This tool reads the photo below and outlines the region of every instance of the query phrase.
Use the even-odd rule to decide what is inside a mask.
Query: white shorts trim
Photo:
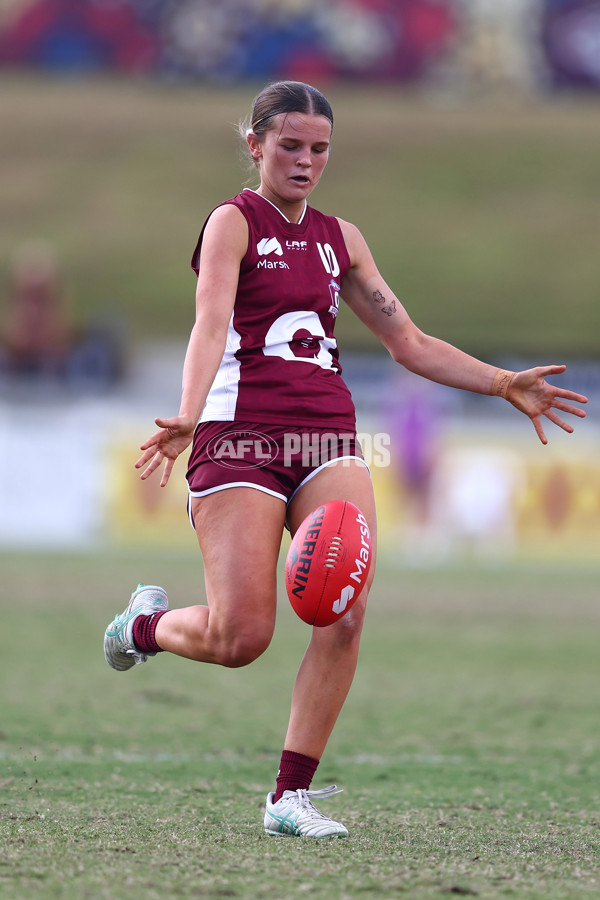
[[[204,497],[214,493],[237,487],[247,487],[255,489],[279,499],[286,503],[286,499],[285,495],[260,485],[250,482],[233,482],[214,487],[203,491],[197,492],[191,491],[188,487],[188,502],[187,506],[188,514],[191,526],[195,529],[195,525],[193,520],[191,499]]]
[[[288,507],[294,497],[301,488],[323,469],[344,460],[356,460],[364,465],[370,475],[370,468],[362,456],[350,455],[334,458],[322,464],[309,473],[297,487],[290,496],[286,503]]]
[[[238,487],[246,487],[255,489],[282,500],[288,508],[290,503],[300,489],[323,469],[342,461],[351,460],[355,460],[363,464],[370,475],[370,469],[363,457],[354,455],[337,457],[322,464],[308,474],[292,493],[288,499],[281,493],[255,483],[249,482],[232,482],[217,486],[200,492],[192,491],[188,488],[188,502],[187,506],[190,523],[193,528],[195,528],[193,519],[191,499],[204,497],[214,493]]]

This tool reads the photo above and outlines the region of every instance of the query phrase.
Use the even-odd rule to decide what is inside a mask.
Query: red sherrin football
[[[299,527],[293,539],[286,558],[285,577],[288,596],[294,610],[301,619],[309,625],[322,626],[330,625],[348,612],[358,597],[367,579],[372,556],[370,531],[365,517],[355,505],[347,501],[338,500],[325,503],[309,514]]]

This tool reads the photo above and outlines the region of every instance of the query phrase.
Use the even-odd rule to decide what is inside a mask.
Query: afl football
[[[323,504],[310,513],[296,531],[286,558],[285,571],[286,588],[291,605],[298,616],[307,624],[321,627],[330,625],[348,612],[354,604],[366,582],[372,559],[371,535],[366,518],[356,506],[348,501],[334,500]]]

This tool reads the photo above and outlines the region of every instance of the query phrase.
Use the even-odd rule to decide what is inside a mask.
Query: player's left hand
[[[586,404],[589,400],[586,396],[551,385],[545,380],[547,376],[564,373],[566,365],[554,365],[552,366],[538,367],[516,373],[509,387],[506,399],[531,419],[540,441],[544,444],[548,443],[542,424],[541,417],[543,416],[568,433],[572,433],[574,429],[555,410],[582,418],[586,416],[586,412],[572,403]]]
[[[178,416],[168,419],[156,418],[155,423],[161,428],[139,448],[144,452],[135,463],[136,469],[146,467],[140,476],[143,481],[159,468],[163,462],[165,463],[160,483],[161,487],[166,486],[177,457],[183,452],[192,441],[196,424],[194,420],[184,416]]]

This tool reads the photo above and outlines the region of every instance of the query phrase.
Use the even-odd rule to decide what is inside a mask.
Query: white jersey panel
[[[210,421],[230,421],[234,419],[238,395],[241,364],[235,355],[240,348],[241,342],[241,336],[235,329],[233,325],[233,312],[228,327],[225,351],[216,376],[209,392],[200,420],[201,422]]]
[[[318,365],[325,369],[335,369],[333,358],[331,353],[337,346],[336,339],[327,337],[317,313],[312,311],[293,311],[279,316],[269,329],[266,336],[263,351],[264,356],[280,357],[285,360],[301,362]]]

